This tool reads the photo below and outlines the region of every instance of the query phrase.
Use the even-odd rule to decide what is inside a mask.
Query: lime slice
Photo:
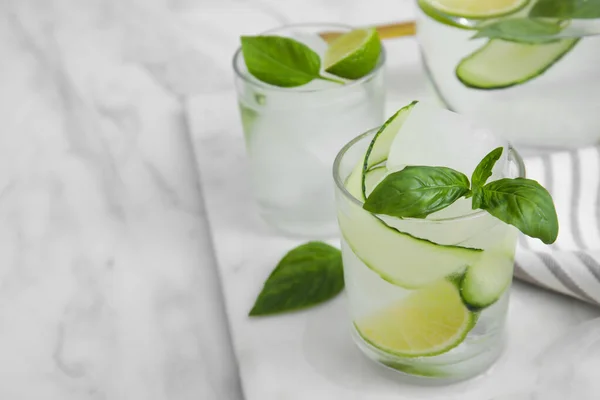
[[[340,77],[348,79],[357,79],[366,75],[374,69],[378,62],[381,51],[381,45],[376,29],[358,29],[349,32],[339,37],[331,42],[325,55],[324,61],[325,71]]]
[[[373,346],[387,353],[407,357],[415,357],[432,356],[444,353],[460,344],[474,325],[475,317],[463,304],[458,288],[447,280],[442,280],[418,291],[412,293],[404,299],[369,316],[355,321],[355,325],[362,338]]]
[[[513,13],[523,8],[530,0],[420,0],[421,5],[425,5],[434,9],[435,11],[458,17],[471,18],[493,18]]]

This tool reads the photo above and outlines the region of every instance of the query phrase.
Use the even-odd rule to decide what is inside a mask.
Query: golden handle
[[[415,35],[415,21],[406,21],[408,22],[403,22],[374,26],[382,40]],[[329,42],[343,34],[340,32],[323,32],[319,34],[326,42]]]

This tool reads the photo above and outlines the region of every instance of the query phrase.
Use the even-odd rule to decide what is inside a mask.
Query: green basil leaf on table
[[[282,87],[294,87],[306,84],[319,76],[321,62],[318,54],[302,43],[290,38],[275,36],[241,36],[241,48],[248,71],[255,77],[263,82]]]
[[[344,287],[342,260],[340,250],[325,243],[316,241],[300,245],[286,254],[270,274],[249,315],[256,316],[273,314],[305,308],[321,303],[334,297],[342,291]]]
[[[493,169],[496,163],[500,158],[503,152],[503,147],[498,147],[487,154],[477,166],[474,171],[471,179],[472,191],[474,192],[483,186],[492,174]],[[478,208],[474,206],[473,209]]]
[[[538,0],[529,12],[529,17],[540,18],[575,19],[593,19],[600,18],[600,0]]]
[[[508,179],[504,178],[487,184],[476,193],[474,197],[478,197],[480,204],[479,208],[486,210],[492,215],[506,223],[515,226],[523,233],[531,237],[538,238],[547,244],[553,243],[558,235],[558,219],[551,195],[536,181],[523,178]]]
[[[500,39],[508,41],[524,42],[529,43],[542,43],[557,40],[549,37],[557,34],[562,30],[562,25],[556,22],[545,21],[527,18],[517,18],[513,19],[501,20],[482,27],[472,38],[481,38]]]
[[[448,207],[461,197],[469,193],[469,179],[462,173],[447,167],[415,166],[408,166],[402,170],[390,174],[381,181],[367,199],[362,207],[369,212],[403,218],[406,217],[423,218],[432,213]]]

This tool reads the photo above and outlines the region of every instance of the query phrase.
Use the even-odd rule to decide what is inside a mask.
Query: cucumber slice
[[[366,195],[368,196],[379,183],[384,179],[388,172],[386,166],[379,166],[368,171],[365,175],[365,181]]]
[[[476,264],[482,253],[482,250],[450,245],[442,245],[396,230],[371,214],[352,204],[347,211],[338,213],[338,219],[341,233],[351,249],[362,262],[385,280],[395,285],[409,289],[413,289],[422,287],[451,275],[463,273],[467,266]]]
[[[349,177],[347,179],[345,183],[346,190],[355,198],[362,202],[364,202],[366,198],[363,191],[362,187],[363,183],[363,175],[362,173],[364,161],[364,157],[362,157],[359,163],[357,163]]]
[[[414,101],[398,111],[383,124],[372,140],[367,150],[364,161],[362,165],[362,199],[366,198],[366,185],[365,178],[367,173],[370,169],[386,160],[392,143],[414,105],[419,102]]]
[[[347,209],[338,213],[338,220],[342,234],[351,249],[365,264],[384,279],[398,286],[406,288],[418,288],[451,275],[464,273],[467,266],[474,264],[481,254],[481,250],[457,246],[441,245],[397,230],[355,204],[349,203]],[[358,162],[345,184],[347,191],[358,200],[364,201],[366,194],[387,174],[387,168],[378,166],[386,160],[392,143],[411,110],[417,102],[413,102],[400,110],[382,126],[371,142],[363,159]],[[403,256],[401,260],[397,260],[399,255]]]
[[[461,283],[461,295],[466,305],[473,310],[477,310],[485,308],[496,302],[502,295],[511,283],[513,274],[514,256],[504,252],[484,251],[482,257],[474,264],[468,268]]]
[[[415,375],[424,377],[439,378],[443,378],[451,376],[446,369],[435,366],[423,365],[412,365],[408,363],[396,361],[380,360],[381,363],[388,367],[404,373],[411,375]]]
[[[541,44],[511,42],[497,39],[491,40],[481,48],[461,60],[456,69],[456,76],[463,84],[471,88],[491,90],[505,88],[525,83],[542,74],[572,49],[580,39],[569,38]]]

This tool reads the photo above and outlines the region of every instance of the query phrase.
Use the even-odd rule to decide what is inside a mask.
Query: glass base
[[[484,351],[462,357],[448,357],[444,355],[432,357],[406,358],[392,355],[381,351],[363,340],[353,326],[352,335],[354,341],[362,352],[370,359],[379,365],[397,372],[400,380],[406,383],[427,386],[433,386],[446,385],[473,378],[484,373],[495,363],[502,353],[504,348],[504,335],[497,336]]]

